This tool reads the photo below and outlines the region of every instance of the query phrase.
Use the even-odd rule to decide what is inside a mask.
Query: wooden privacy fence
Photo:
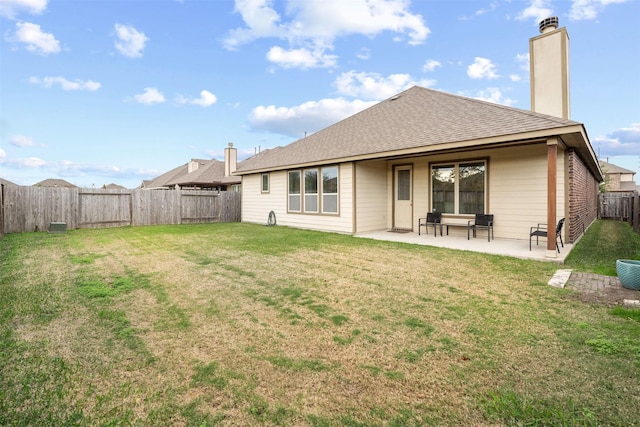
[[[5,234],[32,231],[47,231],[50,223],[61,222],[66,223],[67,229],[170,224],[182,224],[224,222],[239,222],[241,218],[241,194],[237,192],[222,192],[187,190],[108,190],[50,187],[5,186],[0,213],[5,214],[0,220]]]
[[[600,193],[599,198],[599,217],[603,219],[613,219],[628,222],[636,232],[640,232],[640,197],[638,192],[609,192],[607,193]]]

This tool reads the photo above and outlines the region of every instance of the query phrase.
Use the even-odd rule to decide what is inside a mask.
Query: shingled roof
[[[191,162],[197,162],[198,168],[189,172],[189,163],[184,164],[169,171],[144,184],[145,188],[170,188],[176,185],[183,186],[203,186],[208,187],[223,184],[228,185],[241,183],[241,178],[237,176],[225,176],[225,163],[217,160],[192,159]]]
[[[586,134],[581,123],[556,117],[455,95],[415,86],[407,90],[311,135],[283,147],[265,151],[238,164],[236,174],[245,174],[268,170],[285,169],[302,165],[321,164],[367,158],[380,158],[413,150],[417,153],[437,150],[447,144],[483,140],[513,135],[513,140],[526,138],[521,134],[542,131],[549,135],[567,133],[561,128],[571,128],[573,145],[583,145]],[[595,157],[587,140],[588,147],[581,147],[581,153]],[[590,167],[598,168],[594,161]],[[582,134],[577,140],[575,134]]]

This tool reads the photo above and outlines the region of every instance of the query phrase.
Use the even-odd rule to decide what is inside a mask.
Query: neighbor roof
[[[1,178],[0,179],[0,184],[3,184],[7,186],[11,185],[12,186],[16,186],[18,185],[14,183],[5,179]]]
[[[150,181],[145,183],[145,188],[151,188],[172,187],[176,185],[184,186],[193,185],[199,186],[204,185],[229,184],[241,183],[241,178],[236,176],[225,176],[224,172],[224,162],[213,159],[212,160],[192,159],[192,162],[198,162],[198,168],[189,173],[189,162],[171,170]]]
[[[635,174],[635,172],[634,171],[623,168],[614,164],[603,161],[600,161],[600,164],[606,174]]]
[[[570,132],[567,128],[571,128],[570,144],[579,146],[581,155],[592,158],[589,165],[592,170],[599,171],[592,148],[586,139],[586,133],[581,123],[556,117],[455,95],[415,86],[407,90],[311,135],[278,149],[267,150],[238,164],[236,174],[242,174],[296,167],[300,165],[319,164],[365,158],[379,158],[404,150],[419,152],[437,150],[446,144],[500,137],[557,129],[545,134],[554,135]]]
[[[78,187],[73,184],[72,184],[65,180],[61,179],[46,179],[44,180],[39,182],[33,185],[33,186],[38,187],[59,187],[76,188]]]

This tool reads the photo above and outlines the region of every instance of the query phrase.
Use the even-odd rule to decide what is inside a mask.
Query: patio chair
[[[476,214],[474,220],[469,220],[467,229],[468,233],[468,241],[470,238],[470,231],[473,230],[473,237],[476,238],[476,229],[487,229],[489,243],[494,237],[494,214]]]
[[[419,236],[420,234],[420,230],[423,225],[428,232],[428,227],[431,223],[434,228],[434,237],[436,237],[436,226],[439,225],[440,227],[440,234],[442,237],[442,213],[438,212],[430,212],[426,214],[426,218],[419,218],[418,225]]]
[[[532,239],[535,235],[537,246],[540,237],[548,237],[547,224],[540,223],[534,227],[530,227],[530,252],[532,249]],[[565,218],[561,218],[556,227],[555,235],[557,252],[560,253],[560,248],[558,244],[558,239],[560,239],[560,244],[564,247],[561,234]]]

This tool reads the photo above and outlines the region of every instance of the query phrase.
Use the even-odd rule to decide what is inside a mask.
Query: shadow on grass
[[[581,239],[576,245],[565,261],[566,266],[576,270],[611,276],[616,276],[616,259],[640,259],[640,234],[634,232],[630,225],[623,222],[608,220],[597,220],[585,233]]]

